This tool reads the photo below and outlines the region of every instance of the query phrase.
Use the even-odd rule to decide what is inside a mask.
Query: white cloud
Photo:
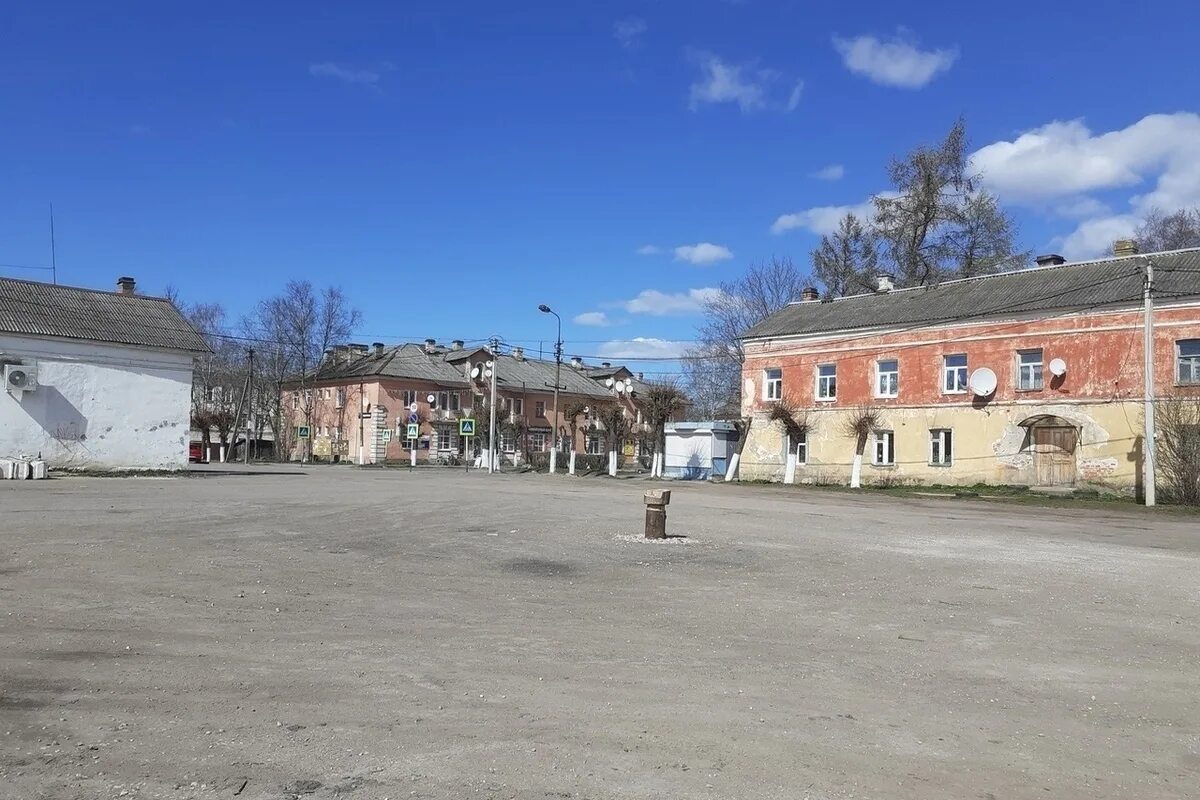
[[[804,80],[797,80],[786,104],[786,110],[790,112],[795,110],[798,106],[800,102],[805,85]]]
[[[949,69],[959,55],[957,49],[920,50],[901,30],[894,39],[887,40],[865,35],[849,39],[833,36],[833,44],[840,54],[847,69],[880,85],[912,89],[921,88],[930,82],[936,75]]]
[[[358,69],[331,62],[312,63],[309,67],[310,74],[315,77],[330,77],[350,84],[374,85],[381,79],[381,73],[376,69]]]
[[[834,181],[839,180],[844,177],[845,171],[844,166],[840,164],[830,164],[812,173],[811,177],[821,180],[830,181]]]
[[[818,235],[826,235],[834,232],[843,218],[849,213],[854,215],[865,221],[874,217],[874,202],[869,198],[859,204],[817,207],[779,216],[772,225],[771,232],[778,234],[797,229],[804,229]],[[882,197],[896,197],[897,193],[889,191],[878,193]]]
[[[630,17],[617,21],[613,26],[613,35],[621,46],[626,49],[633,49],[640,45],[642,36],[647,30],[646,21],[638,17]]]
[[[619,359],[660,358],[677,358],[682,355],[688,346],[688,342],[674,341],[650,337],[636,337],[629,340],[616,340],[603,343],[598,347],[598,355],[606,358]]]
[[[696,244],[679,246],[674,249],[675,260],[684,261],[697,265],[706,265],[733,258],[732,252],[726,247],[706,242]]]
[[[666,293],[651,289],[643,291],[633,298],[623,303],[624,309],[630,313],[657,316],[685,315],[698,313],[702,310],[705,303],[718,297],[721,291],[716,288],[706,287],[687,290],[686,292]]]
[[[757,67],[755,63],[737,64],[730,63],[711,53],[698,52],[691,55],[702,71],[701,78],[691,85],[689,107],[695,112],[701,105],[728,103],[736,104],[744,113],[766,109],[791,112],[797,108],[801,100],[805,84],[803,80],[796,80],[785,99],[773,94],[772,90],[784,76],[781,72],[768,68]]]
[[[611,320],[607,316],[605,312],[599,311],[592,311],[579,314],[573,318],[573,323],[584,326],[605,327],[611,324]]]
[[[703,104],[736,103],[743,112],[759,110],[766,107],[767,83],[772,76],[769,71],[748,75],[751,67],[729,64],[709,52],[697,56],[703,74],[700,80],[692,84],[690,91],[690,109],[695,110]]]
[[[1095,257],[1110,251],[1113,240],[1131,235],[1139,218],[1155,206],[1168,211],[1200,204],[1200,114],[1182,113],[1148,115],[1126,127],[1103,133],[1093,133],[1082,120],[1055,121],[1022,133],[1011,141],[999,141],[979,149],[971,157],[972,168],[981,174],[984,185],[1006,201],[1083,219],[1074,231],[1055,241],[1069,258]],[[1099,191],[1113,193],[1125,188],[1127,211],[1114,213],[1108,204],[1086,193]]]
[[[639,247],[636,251],[636,253],[643,256],[656,255],[662,252],[660,247],[650,244]]]
[[[1055,241],[1054,245],[1061,249],[1063,255],[1070,260],[1080,260],[1098,257],[1110,254],[1113,243],[1118,239],[1130,238],[1138,225],[1139,219],[1132,215],[1116,215],[1084,221],[1072,233]]]
[[[1023,133],[1012,141],[1001,141],[983,147],[971,156],[972,167],[981,173],[984,183],[1005,199],[1019,202],[1137,185],[1157,174],[1159,182],[1153,191],[1134,200],[1143,207],[1158,205],[1171,209],[1200,202],[1200,115],[1189,113],[1149,115],[1125,128],[1094,136],[1082,120],[1055,121]]]

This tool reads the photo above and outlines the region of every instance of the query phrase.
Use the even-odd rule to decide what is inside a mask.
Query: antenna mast
[[[50,204],[50,215],[49,219],[50,225],[51,263],[52,283],[57,285],[56,263],[55,240],[53,206],[52,201]]]

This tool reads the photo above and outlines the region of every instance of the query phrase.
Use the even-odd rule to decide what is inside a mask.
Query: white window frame
[[[772,367],[763,369],[763,400],[769,402],[782,400],[782,395],[783,375],[782,368],[776,367]]]
[[[602,444],[602,437],[595,435],[587,435],[585,438],[585,454],[590,455],[599,455],[603,453]]]
[[[457,391],[448,392],[448,410],[453,411],[459,411],[461,408],[461,393]]]
[[[899,391],[899,360],[895,358],[879,360],[875,362],[875,398],[897,398]],[[884,370],[884,364],[894,365],[894,369]]]
[[[335,408],[344,408],[346,401],[346,391],[344,387],[337,387],[335,394]]]
[[[1017,391],[1039,391],[1044,389],[1044,367],[1045,363],[1044,352],[1043,348],[1030,348],[1017,351],[1016,358],[1017,380],[1016,385]],[[1037,355],[1037,361],[1024,361],[1025,356]],[[1025,379],[1028,371],[1028,381]]]
[[[414,403],[417,402],[417,391],[414,389],[406,389],[402,391],[402,404],[406,409]]]
[[[952,466],[954,453],[953,430],[948,428],[930,429],[929,465],[934,466]]]
[[[500,448],[503,453],[514,453],[516,448],[516,438],[511,431],[502,431],[500,438]]]
[[[964,353],[953,353],[943,355],[943,375],[942,390],[944,394],[964,394],[968,393],[969,361],[968,355]],[[962,357],[964,363],[960,365],[951,365],[948,359]]]
[[[818,402],[832,402],[837,400],[837,367],[836,363],[817,364],[815,371],[815,397]],[[823,375],[822,370],[827,368],[832,369],[831,374]]]
[[[895,466],[895,449],[894,430],[875,430],[872,436],[872,464],[876,466]]]
[[[292,406],[293,410],[298,410],[300,407],[300,395],[299,391],[292,391]]]
[[[548,448],[547,446],[549,434],[547,431],[532,431],[529,433],[530,443],[530,449],[534,452],[546,452]]]
[[[515,417],[522,416],[524,411],[523,398],[514,397],[510,399],[510,405],[511,415]]]
[[[1184,339],[1176,341],[1176,383],[1180,385],[1200,385],[1200,339]],[[1185,355],[1183,351],[1185,345],[1189,345],[1195,348],[1195,352]],[[1184,366],[1186,362],[1190,375],[1188,379],[1184,380]]]
[[[809,432],[805,431],[794,439],[790,433],[788,439],[796,454],[796,462],[798,466],[805,466],[808,462],[809,452],[808,433]]]
[[[438,429],[437,434],[437,449],[440,451],[451,451],[457,449],[456,435],[453,429],[449,427],[443,427]]]
[[[535,401],[535,418],[542,419],[546,419],[546,401]]]

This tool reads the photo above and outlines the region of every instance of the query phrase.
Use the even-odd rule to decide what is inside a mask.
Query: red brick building
[[[863,483],[1007,484],[1097,487],[1130,492],[1138,486],[1142,456],[1143,344],[1143,292],[1147,259],[1155,264],[1154,385],[1160,399],[1200,391],[1200,249],[1071,263],[1049,256],[1036,268],[909,289],[894,290],[823,301],[811,296],[780,311],[746,333],[742,406],[753,422],[742,460],[742,476],[845,484],[851,477],[859,443],[847,425],[866,411],[871,415],[871,428],[860,457]],[[792,433],[770,413],[780,402],[796,411]]]

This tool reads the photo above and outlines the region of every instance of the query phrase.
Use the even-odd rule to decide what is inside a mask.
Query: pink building
[[[526,357],[521,347],[495,357],[486,347],[467,348],[459,339],[445,346],[430,339],[421,344],[342,345],[331,349],[315,373],[287,386],[282,399],[292,425],[286,446],[296,460],[308,456],[368,464],[410,460],[410,443],[405,433],[414,413],[418,424],[417,459],[422,462],[469,457],[487,446],[486,427],[491,384],[485,374],[487,362],[494,362],[497,380],[498,448],[510,463],[537,453],[549,452],[557,440],[561,452],[570,452],[573,427],[577,453],[598,452],[605,435],[589,418],[605,403],[620,404],[636,436],[642,425],[639,399],[646,387],[639,377],[620,365],[585,366],[578,358],[561,364],[557,418],[554,409],[555,362]],[[459,435],[459,420],[466,415],[476,418],[480,434],[469,445]],[[589,409],[570,420],[565,413],[573,407]],[[308,439],[300,438],[301,428],[307,428]]]

